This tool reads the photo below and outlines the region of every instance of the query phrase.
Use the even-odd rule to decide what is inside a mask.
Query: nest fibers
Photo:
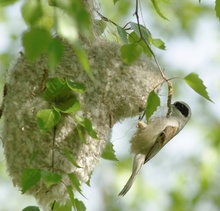
[[[36,168],[50,170],[52,161],[54,162],[52,171],[63,175],[62,182],[48,188],[41,182],[26,192],[35,197],[43,207],[47,207],[52,201],[65,202],[67,194],[65,184],[67,185],[71,183],[66,176],[67,173],[75,172],[80,182],[86,182],[98,161],[107,142],[107,137],[110,130],[109,119],[109,114],[111,113],[115,122],[123,119],[127,117],[131,117],[139,114],[139,109],[144,107],[148,93],[158,84],[161,79],[158,71],[149,59],[139,60],[130,65],[125,65],[121,60],[119,56],[119,45],[111,42],[100,40],[93,41],[95,42],[85,44],[84,48],[88,55],[89,63],[95,77],[99,83],[94,84],[82,68],[70,45],[64,42],[65,48],[64,55],[60,64],[55,71],[55,77],[65,77],[71,80],[84,83],[87,88],[85,93],[77,95],[83,108],[79,115],[90,118],[93,124],[94,128],[97,132],[100,140],[94,139],[86,135],[87,144],[83,143],[78,136],[76,129],[76,123],[71,115],[66,115],[62,117],[62,121],[58,124],[55,135],[52,130],[41,134],[36,122],[36,114],[39,110],[51,107],[50,103],[45,101],[42,97],[41,86],[45,72],[48,68],[47,61],[44,56],[40,57],[37,61],[31,64],[21,55],[11,72],[9,77],[7,93],[4,99],[4,106],[2,132],[2,137],[8,172],[12,178],[13,182],[15,186],[21,187],[21,179],[22,173],[25,168]],[[74,156],[77,163],[83,168],[75,168],[64,155],[62,150],[66,147]],[[39,152],[35,159],[31,159],[36,152]]]
[[[64,42],[65,49],[63,58],[59,66],[55,70],[54,77],[64,77],[74,81],[84,83],[87,88],[85,93],[77,95],[82,107],[79,115],[89,118],[98,134],[100,140],[94,139],[87,135],[86,138],[87,144],[83,143],[80,139],[76,130],[77,123],[71,115],[66,115],[62,116],[62,121],[56,126],[56,133],[52,130],[41,134],[36,122],[36,114],[39,110],[51,107],[50,103],[46,101],[42,98],[42,84],[48,65],[44,55],[31,64],[21,55],[13,69],[10,72],[7,89],[7,93],[4,99],[4,105],[2,131],[3,146],[7,164],[7,168],[15,186],[21,187],[21,176],[25,168],[35,168],[55,172],[62,175],[62,181],[53,186],[47,187],[44,183],[40,182],[32,188],[27,191],[27,193],[33,195],[46,210],[48,210],[48,205],[55,200],[64,203],[67,197],[67,193],[66,186],[71,184],[67,176],[68,173],[74,173],[82,183],[87,181],[99,159],[108,140],[107,139],[110,128],[109,113],[113,118],[113,124],[125,118],[134,116],[139,114],[139,110],[144,107],[148,94],[161,80],[160,74],[154,64],[147,58],[141,59],[135,62],[131,65],[127,65],[123,63],[119,55],[120,46],[118,44],[106,41],[97,37],[93,42],[84,43],[83,47],[87,53],[90,66],[93,73],[98,82],[97,85],[93,83],[86,74],[73,51],[71,46]],[[77,163],[82,168],[76,168],[66,157],[62,151],[67,148],[75,158]],[[92,6],[85,0],[84,3],[88,11],[92,12]]]

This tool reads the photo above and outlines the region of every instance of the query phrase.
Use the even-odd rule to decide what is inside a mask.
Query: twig
[[[173,88],[172,84],[166,76],[163,71],[161,67],[160,66],[155,54],[154,53],[145,39],[144,39],[140,25],[139,17],[138,12],[139,4],[139,0],[136,0],[136,7],[134,15],[136,16],[138,27],[140,35],[140,39],[143,40],[152,55],[155,62],[164,81],[166,81],[168,84],[168,96],[167,103],[168,111],[166,115],[168,118],[171,112],[171,101],[173,92]]]
[[[139,32],[140,34],[140,39],[144,41],[144,42],[148,48],[153,57],[154,60],[157,66],[162,77],[165,81],[169,81],[168,80],[159,64],[159,62],[158,62],[156,57],[154,53],[145,39],[144,39],[140,25],[140,22],[138,12],[138,6],[139,0],[136,0],[136,7],[134,15],[135,15],[137,20]]]
[[[118,26],[116,23],[107,18],[97,11],[96,10],[97,14],[101,17],[101,19],[107,22],[109,22],[116,26]]]
[[[55,147],[56,135],[56,125],[53,129],[53,133],[52,148],[52,154],[51,167],[53,172],[54,170],[54,162],[55,156],[54,158],[55,154],[54,156]]]

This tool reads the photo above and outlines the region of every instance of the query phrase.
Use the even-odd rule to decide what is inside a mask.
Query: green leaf
[[[83,196],[84,196],[82,193],[82,191],[80,187],[81,185],[78,179],[74,173],[70,173],[66,175],[69,177],[69,178],[75,189]]]
[[[122,59],[124,63],[129,64],[130,64],[137,60],[140,56],[143,51],[143,48],[139,45],[136,43],[132,43],[134,44],[127,44],[122,46],[120,50],[121,56]]]
[[[71,185],[67,185],[69,186],[66,186],[68,194],[70,198],[71,203],[73,204],[71,205],[75,207],[75,200],[73,191],[73,187]]]
[[[71,81],[70,80],[66,80],[67,86],[72,90],[76,92],[83,93],[85,92],[86,88],[85,84]]]
[[[47,131],[53,128],[53,127],[57,125],[61,118],[61,116],[59,112],[54,109],[43,109],[45,110],[41,110],[37,113],[36,118],[37,116],[37,123],[40,129],[44,131]]]
[[[165,50],[166,48],[165,43],[160,39],[155,39],[151,37],[149,39],[152,44],[156,47],[162,50]]]
[[[73,44],[73,47],[74,51],[78,58],[85,71],[89,77],[93,82],[96,82],[96,80],[91,71],[89,64],[87,55],[85,51],[82,47],[79,42],[75,42],[71,44]]]
[[[44,90],[43,95],[42,95],[45,100],[55,102],[61,102],[67,100],[68,100],[71,95],[72,94],[70,89],[69,88],[66,84],[65,80],[61,78],[49,78],[46,83],[46,89]]]
[[[30,61],[33,61],[38,57],[47,49],[50,42],[52,38],[50,32],[44,29],[38,28],[31,28],[31,29],[23,34],[22,41],[24,48],[26,58]]]
[[[158,0],[151,0],[155,9],[159,16],[166,20],[168,20],[161,11],[158,5]]]
[[[95,20],[94,22],[94,26],[96,34],[99,36],[100,36],[104,33],[106,26],[106,22],[102,20]]]
[[[72,1],[68,1],[67,5],[65,1],[59,1],[64,5],[63,9],[66,10],[67,14],[68,14],[75,20],[76,24],[77,27],[80,34],[85,36],[89,36],[91,32],[91,23],[90,16],[89,12],[85,9],[85,5],[83,4],[82,0],[76,0]]]
[[[144,40],[149,44],[149,39],[151,36],[151,34],[149,30],[144,26],[140,24],[138,25],[137,23],[131,22],[130,23],[131,28],[132,28],[139,38],[140,38],[140,32],[141,30],[141,34]]]
[[[54,106],[54,108],[58,111],[65,113],[71,113],[76,112],[80,110],[80,103],[76,97],[75,96],[71,96],[70,98],[62,102],[62,101],[57,102]]]
[[[64,14],[57,19],[57,32],[59,36],[64,38],[70,42],[71,43],[73,43],[77,41],[78,39],[78,31],[75,20],[70,16],[64,13]],[[56,2],[58,2],[57,0]]]
[[[220,0],[216,0],[215,5],[216,16],[220,19]]]
[[[47,186],[47,187],[51,187],[49,186],[56,184],[60,182],[62,178],[62,176],[56,173],[51,172],[42,170],[41,173],[41,178]]]
[[[75,119],[77,122],[78,123],[85,128],[87,132],[92,138],[97,139],[98,139],[97,133],[93,128],[91,121],[87,118],[84,118],[77,115],[75,115]]]
[[[118,160],[115,154],[115,149],[114,151],[112,142],[108,142],[106,145],[106,146],[102,154],[102,158],[109,160],[115,161],[119,161]]]
[[[113,0],[113,3],[115,4],[120,0]]]
[[[20,0],[1,0],[0,2],[0,6],[6,6],[11,5]]]
[[[49,45],[47,54],[48,60],[48,64],[50,69],[52,69],[52,70],[56,68],[59,63],[60,62],[63,55],[63,46],[62,42],[58,39],[53,39]]]
[[[67,191],[70,198],[70,200],[72,204],[72,207],[73,205],[75,211],[85,211],[86,209],[84,204],[82,203],[84,202],[78,201],[80,200],[74,198],[74,195],[72,186],[69,185],[65,188],[67,188]],[[62,210],[63,211],[63,209],[59,209],[56,211],[60,210],[58,211]]]
[[[69,161],[76,167],[79,168],[83,168],[77,164],[74,157],[72,153],[69,153],[71,152],[67,149],[64,149],[64,154]]]
[[[57,202],[55,203],[52,211],[72,211],[72,204],[70,200],[68,199],[67,198],[66,203],[61,205],[61,204]]]
[[[80,139],[83,143],[87,144],[87,142],[85,136],[85,135],[82,129],[83,129],[81,125],[77,125],[77,127],[76,128]]]
[[[203,81],[199,78],[198,74],[194,73],[191,73],[187,75],[184,79],[184,80],[193,90],[206,99],[212,102],[213,102],[208,95],[207,90],[206,92],[206,87],[203,83]]]
[[[140,40],[140,37],[133,31],[134,32],[130,33],[128,39],[129,43],[136,43],[140,45],[143,49],[144,54],[148,56],[148,57],[152,57],[152,54],[149,48],[143,40]]]
[[[125,29],[117,25],[117,30],[120,37],[124,44],[128,44],[127,33]]]
[[[39,182],[41,177],[41,173],[39,169],[24,169],[23,173],[22,174],[21,182],[22,186],[22,193],[24,193]]]
[[[33,206],[29,206],[27,207],[21,210],[24,211],[40,211],[39,207]]]
[[[26,1],[24,5],[22,7],[22,15],[26,23],[32,26],[33,25],[43,16],[43,12],[41,2],[39,0],[36,0],[32,1]]]
[[[75,206],[77,210],[78,211],[86,211],[86,208],[83,202],[77,199],[75,199]]]
[[[147,101],[145,110],[146,116],[146,121],[148,122],[150,118],[156,110],[159,105],[160,107],[160,99],[157,94],[156,94],[154,90],[152,90],[149,94]]]
[[[39,149],[35,149],[31,155],[30,158],[29,163],[30,161],[30,165],[33,161],[35,161],[38,156],[40,156],[40,150]]]

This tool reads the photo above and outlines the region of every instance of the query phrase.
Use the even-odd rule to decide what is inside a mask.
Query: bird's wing
[[[177,131],[177,127],[171,126],[167,126],[158,136],[154,144],[150,149],[146,155],[144,164],[145,163],[148,161],[157,154],[160,150],[162,148],[175,136]]]

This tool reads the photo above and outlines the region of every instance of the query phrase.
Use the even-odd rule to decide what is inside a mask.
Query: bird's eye
[[[189,113],[189,111],[188,107],[184,104],[180,102],[177,102],[174,104],[177,109],[181,112],[184,117],[188,117]]]

